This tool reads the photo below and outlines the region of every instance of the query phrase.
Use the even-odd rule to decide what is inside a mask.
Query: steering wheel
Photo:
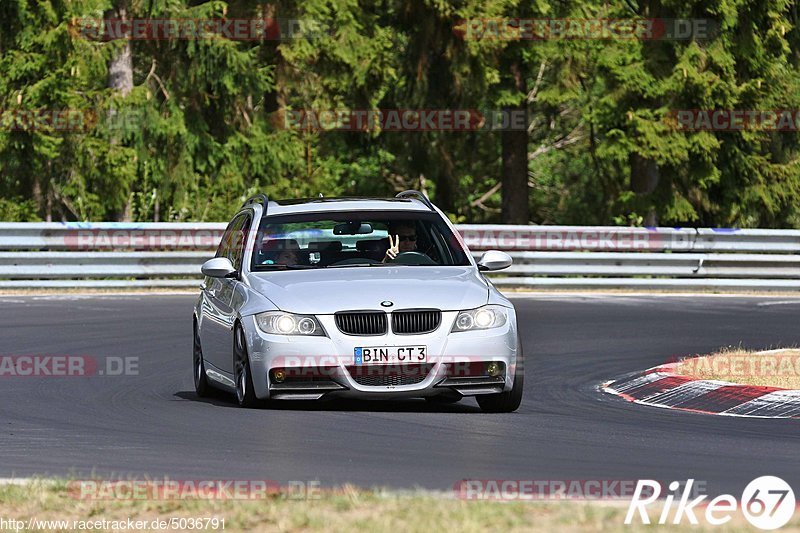
[[[438,264],[427,255],[423,253],[414,251],[408,251],[406,252],[401,252],[392,260],[389,262],[399,264],[416,266],[425,265],[434,265]]]

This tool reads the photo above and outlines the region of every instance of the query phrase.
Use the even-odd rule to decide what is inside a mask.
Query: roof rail
[[[264,212],[263,214],[265,214],[267,210],[269,200],[266,194],[261,193],[251,197],[245,201],[241,208],[243,208],[249,205],[255,204],[259,204],[263,206]]]
[[[395,198],[415,198],[423,202],[431,211],[435,211],[434,207],[430,200],[422,192],[415,190],[407,190],[397,194]]]

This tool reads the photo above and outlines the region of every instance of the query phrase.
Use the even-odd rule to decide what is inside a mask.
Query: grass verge
[[[279,494],[255,501],[247,500],[80,500],[70,490],[66,481],[39,480],[17,484],[0,485],[0,520],[38,520],[39,530],[74,530],[73,521],[93,521],[93,530],[112,530],[114,521],[143,521],[150,525],[156,520],[215,518],[225,520],[225,531],[270,531],[303,532],[328,531],[412,532],[447,531],[472,532],[499,531],[652,531],[653,525],[623,525],[628,502],[508,502],[459,500],[448,494],[417,491],[360,490],[349,486],[321,493],[313,499],[295,500]],[[666,531],[682,530],[723,532],[750,530],[746,521],[738,512],[729,523],[721,527],[703,525],[702,508],[697,510],[701,526],[654,526]],[[70,526],[64,528],[42,523],[48,520],[67,520]],[[800,518],[796,518],[786,526],[795,531],[800,530]],[[650,513],[652,521],[658,520],[660,509],[655,507]],[[205,531],[223,531],[219,526]],[[109,527],[97,527],[104,520]],[[13,531],[7,521],[4,529]],[[155,530],[149,526],[141,530]]]
[[[759,352],[750,351],[739,348],[727,348],[709,355],[685,359],[679,362],[674,369],[675,373],[699,379],[717,380],[746,385],[776,387],[786,389],[800,389],[800,349],[792,348]]]

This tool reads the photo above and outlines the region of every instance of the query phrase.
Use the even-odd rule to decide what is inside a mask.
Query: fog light
[[[501,367],[499,363],[495,362],[491,362],[487,364],[486,369],[487,373],[492,377],[498,377],[501,373]]]
[[[286,373],[285,370],[281,369],[276,369],[278,370],[273,370],[272,375],[273,377],[273,381],[277,383],[283,383],[286,377]]]

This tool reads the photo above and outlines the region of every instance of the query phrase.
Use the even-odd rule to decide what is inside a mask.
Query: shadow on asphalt
[[[289,400],[265,402],[259,408],[264,410],[285,411],[342,411],[365,412],[407,412],[430,413],[478,413],[482,412],[478,406],[471,403],[466,399],[458,403],[444,404],[432,403],[423,399],[395,400],[365,400],[331,399],[313,401]],[[201,398],[193,391],[181,391],[174,394],[176,398],[223,407],[240,409],[233,395],[218,391],[214,391],[207,397]]]

